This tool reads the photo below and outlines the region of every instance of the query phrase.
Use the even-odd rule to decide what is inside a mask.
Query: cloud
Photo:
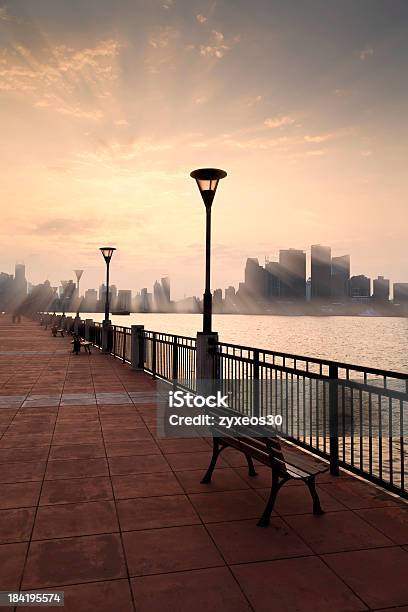
[[[367,47],[360,51],[359,55],[360,59],[360,60],[364,61],[371,56],[375,55],[374,54],[374,50],[371,46],[367,46]]]
[[[216,30],[211,31],[211,37],[210,41],[208,45],[200,45],[200,55],[207,57],[214,57],[218,59],[223,58],[226,53],[231,49],[231,44],[235,44],[239,39],[239,37],[235,37],[231,43],[227,44],[224,37],[223,33]]]
[[[35,224],[34,227],[30,228],[30,233],[42,236],[54,237],[59,236],[72,236],[76,234],[80,231],[78,220],[71,217],[67,218],[57,217],[59,218],[49,219],[40,223]],[[94,218],[90,219],[81,219],[80,223],[82,227],[94,227],[100,225],[99,221]]]
[[[196,17],[197,21],[201,24],[205,24],[203,23],[207,22],[207,17],[203,16],[202,14],[198,14]]]
[[[161,49],[167,47],[171,42],[180,38],[180,32],[176,29],[170,26],[167,26],[160,29],[150,36],[149,40],[149,44],[155,49]]]
[[[268,118],[264,121],[264,125],[268,127],[273,129],[291,125],[293,125],[296,121],[293,117],[286,115],[281,115],[283,116],[279,116],[272,118]]]
[[[317,157],[324,156],[326,153],[326,151],[321,149],[319,150],[317,150],[307,151],[305,154],[306,157]]]
[[[327,134],[313,135],[306,135],[304,138],[305,141],[309,143],[318,143],[325,142],[334,138],[336,134],[330,133],[325,133]]]
[[[119,120],[115,120],[114,123],[117,126],[121,126],[126,127],[130,125],[129,122],[125,119],[117,119]]]
[[[119,70],[117,64],[117,57],[122,45],[114,39],[100,40],[94,47],[76,48],[60,45],[42,51],[42,56],[21,45],[8,49],[4,49],[0,57],[0,92],[15,92],[26,95],[34,108],[50,108],[59,113],[81,119],[99,120],[103,115],[100,105],[102,100],[112,95],[112,90],[119,78]]]

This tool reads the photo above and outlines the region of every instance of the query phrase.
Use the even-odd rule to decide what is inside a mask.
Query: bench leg
[[[320,502],[320,500],[318,494],[316,490],[315,481],[315,477],[312,477],[308,479],[307,478],[306,483],[309,489],[313,502],[313,514],[318,515],[324,514],[324,512],[321,507]]]
[[[245,455],[247,460],[248,466],[248,475],[251,477],[257,476],[258,475],[255,469],[252,459],[250,455]]]
[[[264,511],[260,519],[257,524],[257,526],[262,527],[267,527],[270,522],[270,518],[276,499],[279,490],[286,480],[284,478],[280,481],[278,475],[274,476],[274,471],[272,471],[272,482],[270,495]]]
[[[202,484],[207,484],[211,482],[212,474],[216,465],[217,460],[220,453],[224,447],[220,445],[219,439],[213,436],[213,452],[209,467],[205,475],[201,481]]]

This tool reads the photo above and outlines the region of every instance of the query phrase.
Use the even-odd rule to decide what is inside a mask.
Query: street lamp
[[[101,247],[100,250],[103,256],[106,263],[106,286],[105,309],[105,318],[104,323],[109,325],[109,267],[110,263],[113,253],[116,249],[115,247]]]
[[[211,168],[199,169],[192,171],[190,176],[195,179],[206,208],[206,263],[205,286],[205,292],[203,298],[203,334],[212,334],[212,296],[210,286],[211,264],[211,210],[219,180],[227,176],[227,173],[223,170]]]

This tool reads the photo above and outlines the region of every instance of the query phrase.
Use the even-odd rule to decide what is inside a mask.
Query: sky
[[[84,268],[81,288],[97,287],[104,279],[104,262],[97,248],[106,244],[118,247],[111,264],[111,282],[122,288],[151,287],[155,279],[169,274],[174,298],[203,293],[205,210],[189,171],[201,167],[219,167],[229,174],[220,183],[213,207],[212,288],[236,285],[242,280],[246,257],[275,260],[280,248],[309,249],[312,243],[331,245],[333,255],[351,254],[352,274],[383,275],[396,282],[408,280],[407,250],[408,122],[408,4],[407,0],[37,0],[0,0],[0,207],[1,271],[12,273],[16,260],[25,262],[29,279],[36,284],[48,278],[53,286],[73,276],[73,269]]]

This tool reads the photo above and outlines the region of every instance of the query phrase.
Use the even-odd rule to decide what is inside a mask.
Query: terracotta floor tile
[[[7,483],[30,481],[41,481],[44,475],[46,464],[45,462],[18,462],[14,463],[6,463],[1,465],[0,474],[0,482],[9,482]]]
[[[172,472],[164,472],[162,473],[138,474],[134,474],[118,476],[112,476],[112,483],[116,499],[123,499],[180,494],[184,493],[183,489]]]
[[[355,612],[367,609],[364,605],[342,581],[317,557],[302,557],[304,558],[287,559],[233,566],[232,571],[256,612],[270,612],[274,610],[281,612]]]
[[[362,510],[355,511],[360,516],[375,528],[382,532],[396,544],[403,545],[408,545],[408,505],[406,504],[400,506]]]
[[[265,529],[256,526],[254,520],[234,521],[222,523],[210,524],[207,528],[217,547],[221,552],[227,563],[234,564],[268,560],[290,557],[294,557],[313,554],[312,550],[305,544],[299,536],[278,517],[272,517],[269,527]]]
[[[225,565],[223,560],[203,527],[198,525],[190,526],[176,527],[143,531],[128,532],[123,534],[124,546],[130,574],[132,576],[164,573],[185,570],[219,566]]]
[[[227,568],[220,567],[192,571],[133,578],[131,582],[135,600],[136,608],[139,612],[189,611],[204,612],[219,610],[223,612],[249,612],[250,608],[244,596]]]
[[[195,494],[189,494],[190,499],[201,518],[205,523],[252,518],[255,524],[262,514],[266,503],[251,489],[247,489],[243,491],[231,491]]]
[[[17,483],[0,484],[0,509],[14,508],[33,507],[37,505],[41,486],[41,482],[21,482]]]
[[[171,470],[164,458],[160,455],[139,455],[141,456],[111,457],[108,459],[111,473],[113,475],[119,475],[143,473],[165,472]]]
[[[148,529],[196,524],[200,523],[200,520],[189,500],[185,495],[177,495],[171,496],[167,495],[162,497],[153,497],[123,500],[117,501],[117,507],[121,530],[126,531],[141,529]]]
[[[102,500],[108,500],[113,498],[111,483],[109,477],[93,477],[91,478],[76,478],[65,480],[50,480],[44,482],[41,495],[40,505],[66,504],[67,503],[84,502]]]
[[[408,582],[406,578],[406,569],[408,565],[408,552],[398,547],[381,549],[349,552],[326,555],[322,558],[353,590],[370,608],[374,609],[387,607],[408,605]]]
[[[203,477],[208,467],[211,459],[211,451],[199,452],[189,453],[185,452],[181,453],[172,453],[166,454],[166,459],[174,470],[180,471],[192,469],[197,469],[201,468],[203,471]],[[219,458],[216,465],[216,468],[229,467],[222,458]],[[217,476],[214,473],[214,478]]]
[[[157,441],[163,453],[200,452],[208,452],[211,448],[205,440],[201,438],[188,438],[184,439],[158,438]]]
[[[45,479],[50,480],[76,478],[85,477],[104,476],[108,476],[108,468],[106,458],[95,458],[93,459],[82,459],[60,460],[53,460],[48,462]]]
[[[116,534],[102,534],[104,535],[88,536],[32,542],[29,550],[28,557],[23,577],[23,589],[43,588],[58,585],[68,585],[87,582],[112,580],[126,577],[126,570],[120,537]]]
[[[24,508],[22,509],[6,509],[0,511],[0,544],[12,542],[29,541],[35,513],[35,508]]]
[[[96,502],[73,503],[39,507],[37,512],[32,539],[40,540],[85,535],[90,535],[104,533],[110,533],[119,531],[114,504],[112,501],[94,501]]]
[[[93,458],[105,457],[105,450],[103,444],[70,444],[72,445],[58,446],[51,446],[49,459],[70,459]]]
[[[0,590],[7,590],[18,589],[23,571],[28,543],[18,543],[16,544],[4,544],[0,545]]]
[[[251,487],[256,489],[265,488],[269,488],[270,490],[272,477],[271,474],[271,469],[266,466],[258,465],[256,468],[257,476],[253,477],[248,475],[248,466],[236,467],[234,468],[235,472]]]
[[[64,595],[64,612],[133,612],[134,609],[132,601],[131,591],[128,580],[110,580],[106,582],[97,582],[65,586],[63,587]],[[21,612],[32,612],[32,607],[20,607]],[[41,589],[40,593],[51,592],[55,592],[55,589]],[[56,610],[59,608],[51,608]]]
[[[147,428],[143,427],[139,427],[132,429],[128,429],[104,430],[103,436],[106,444],[121,442],[133,441],[142,440],[151,440],[152,438]]]
[[[364,483],[356,479],[350,480],[340,479],[336,482],[320,484],[322,490],[324,490],[332,496],[337,499],[345,506],[351,509],[367,508],[376,507],[394,506],[402,503],[399,499],[372,485]]]
[[[343,511],[339,512],[330,512],[320,516],[309,514],[284,517],[286,521],[317,554],[367,548],[373,548],[393,545],[392,541],[360,518],[351,511]]]
[[[153,439],[148,439],[144,440],[140,440],[126,442],[110,443],[105,442],[106,453],[108,457],[124,456],[143,455],[161,454],[161,451]]]
[[[187,493],[193,493],[217,491],[239,490],[248,489],[249,487],[247,483],[231,468],[223,468],[218,470],[214,475],[210,484],[201,484],[201,480],[203,477],[203,470],[187,470],[174,472]]]
[[[68,445],[72,444],[73,439],[75,439],[76,444],[87,444],[85,445],[94,444],[103,444],[103,438],[101,433],[95,432],[91,432],[87,433],[81,432],[83,433],[55,434],[52,439],[52,445],[59,446]]]

